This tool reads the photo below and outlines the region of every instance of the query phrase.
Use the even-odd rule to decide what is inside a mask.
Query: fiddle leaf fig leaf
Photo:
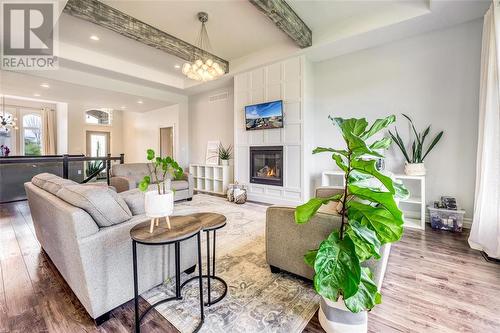
[[[356,136],[361,136],[364,132],[366,128],[368,125],[368,123],[365,118],[358,119],[354,118],[347,119],[339,118],[334,118],[335,121],[340,128],[343,133],[350,133]]]
[[[358,290],[356,294],[344,300],[345,305],[351,312],[356,313],[372,309],[375,305],[381,303],[381,296],[375,283],[373,282],[370,270],[366,267],[361,268],[361,279]]]
[[[153,149],[148,149],[147,152],[147,160],[151,161],[152,160],[155,158],[155,153]]]
[[[320,207],[324,204],[326,204],[331,201],[339,201],[343,194],[337,194],[327,198],[312,198],[306,203],[297,207],[294,214],[296,223],[302,224],[308,222],[316,213]]]
[[[387,149],[392,143],[392,139],[389,137],[384,137],[383,139],[374,142],[368,147],[372,150],[379,149]]]
[[[304,256],[304,260],[307,265],[313,268],[314,268],[314,264],[317,254],[318,250],[309,250]]]
[[[398,207],[395,201],[392,193],[388,192],[375,191],[369,188],[365,188],[359,187],[355,185],[348,185],[349,193],[353,194],[362,199],[368,200],[372,202],[381,204],[383,206],[398,220],[403,220],[401,211]]]
[[[349,235],[355,246],[356,253],[361,262],[369,259],[374,256],[376,259],[380,259],[380,251],[381,243],[374,231],[354,220],[349,220],[349,227],[346,232]]]
[[[348,208],[348,215],[349,219],[360,221],[364,225],[373,230],[382,244],[398,241],[401,237],[403,232],[403,219],[397,219],[388,211],[382,207],[375,207],[355,201],[351,201],[347,204]]]
[[[345,172],[348,172],[348,166],[346,165],[345,164],[341,156],[341,155],[333,153],[332,157],[335,161],[338,167]]]
[[[375,166],[377,161],[373,160],[367,160],[369,161],[359,159],[355,159],[351,161],[350,167],[358,171],[371,175],[378,179],[386,188],[390,193],[394,194],[395,192],[392,179],[389,177],[384,175],[377,170]]]
[[[344,150],[333,149],[333,148],[318,147],[313,150],[313,154],[316,154],[326,152],[330,152],[340,154],[344,156],[347,156],[348,154],[348,152]]]
[[[321,243],[316,256],[314,267],[316,274],[314,280],[314,286],[316,291],[321,295],[333,301],[337,300],[340,294],[346,299],[356,294],[361,278],[361,270],[359,260],[355,252],[355,246],[349,236],[345,235],[343,239],[340,239],[339,232],[332,232],[328,238]]]
[[[360,135],[363,140],[365,140],[369,138],[381,130],[387,127],[396,121],[396,119],[395,115],[392,115],[382,119],[377,119],[367,131],[361,135]]]

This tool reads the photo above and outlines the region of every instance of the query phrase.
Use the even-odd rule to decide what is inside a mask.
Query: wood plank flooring
[[[402,240],[393,246],[382,292],[384,301],[369,314],[369,332],[398,332],[418,333],[423,332],[474,332],[487,333],[500,332],[500,265],[486,262],[477,251],[471,250],[467,244],[467,234],[454,234],[427,229],[426,231],[407,230]],[[27,202],[12,203],[0,205],[0,332],[131,332],[133,327],[133,303],[129,302],[114,310],[109,320],[97,328],[91,319],[37,242]],[[142,325],[142,332],[178,332],[169,322],[153,310]],[[322,332],[316,314],[303,332],[311,333]],[[141,308],[146,307],[146,302],[141,299]]]

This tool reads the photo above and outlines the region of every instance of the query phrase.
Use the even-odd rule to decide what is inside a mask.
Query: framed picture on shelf
[[[207,144],[206,155],[206,159],[205,164],[210,165],[219,165],[219,156],[218,151],[220,143],[220,141],[208,141]]]

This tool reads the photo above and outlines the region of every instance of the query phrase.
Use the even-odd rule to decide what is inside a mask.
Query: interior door
[[[163,127],[165,128],[160,128],[160,156],[169,156],[173,157],[174,152],[173,149],[173,127]]]

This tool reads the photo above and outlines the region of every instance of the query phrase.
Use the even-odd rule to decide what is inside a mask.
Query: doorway
[[[160,128],[160,156],[167,156],[174,157],[174,142],[173,131],[173,127],[163,127],[165,128]]]
[[[105,157],[110,151],[110,132],[90,131],[86,131],[86,155],[90,157]],[[86,164],[85,171],[86,177],[88,177],[99,170],[105,165],[103,161],[87,161]],[[98,174],[97,179],[105,178],[104,171]]]

